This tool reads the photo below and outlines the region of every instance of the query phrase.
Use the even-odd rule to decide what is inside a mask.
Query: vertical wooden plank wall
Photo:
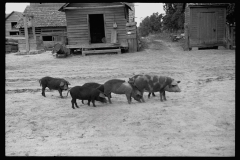
[[[68,45],[81,44],[89,44],[89,40],[88,19],[88,15],[91,14],[104,14],[105,23],[105,27],[106,43],[110,43],[111,41],[111,31],[113,27],[114,20],[117,24],[117,28],[118,42],[120,43],[125,41],[126,43],[126,26],[127,20],[125,19],[124,10],[124,6],[120,7],[112,8],[104,8],[88,9],[84,9],[66,10],[67,28]],[[80,4],[71,4],[71,7],[76,7],[79,5],[83,6]]]
[[[127,34],[127,38],[129,49],[129,51],[130,53],[137,52],[138,45],[137,38],[137,31],[136,22],[130,22],[132,23],[127,23],[126,26]]]

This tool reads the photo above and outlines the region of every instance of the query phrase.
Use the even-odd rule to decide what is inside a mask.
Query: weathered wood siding
[[[11,14],[5,22],[5,30],[6,36],[7,36],[11,35],[8,33],[11,31],[18,31],[20,30],[16,28],[12,28],[11,26],[11,22],[18,22],[19,18],[19,16],[14,12],[13,14],[12,12],[12,16]]]
[[[54,38],[54,40],[52,41],[43,41],[42,43],[45,48],[49,48],[53,47],[56,43],[64,44],[64,46],[67,42],[66,38],[67,36],[66,27],[36,27],[35,30],[36,37],[37,41],[42,41],[42,36],[53,36]],[[32,28],[28,28],[28,31],[29,39],[33,39],[33,37]],[[20,28],[20,35],[25,35],[24,32],[24,28]],[[30,49],[32,49],[38,45],[32,43]],[[25,45],[24,43],[20,45],[21,46],[19,47],[24,49]],[[35,49],[36,51],[36,48]]]
[[[117,38],[119,42],[120,43],[124,41],[126,42],[126,25],[127,21],[125,17],[124,8],[124,6],[120,7],[112,8],[106,8],[86,9],[82,9],[66,10],[67,28],[67,30],[68,44],[72,45],[77,44],[89,44],[89,34],[88,19],[88,15],[91,14],[103,14],[104,16],[105,33],[106,37],[106,43],[110,43],[111,41],[111,31],[113,27],[114,20],[117,24],[117,34],[118,32]],[[88,4],[80,3],[74,3],[69,5],[69,7],[91,7],[96,6],[96,4],[86,3]],[[110,3],[100,3],[98,4],[103,6],[107,4],[108,5],[110,5]]]
[[[203,8],[205,7],[195,8],[196,7],[191,8],[187,7],[186,9],[185,18],[185,23],[189,23],[189,30],[190,46],[199,46],[204,45],[203,42],[205,41],[201,38],[205,36],[202,34],[206,34],[208,29],[207,27],[214,28],[216,28],[216,36],[213,41],[209,40],[209,43],[218,45],[226,43],[225,42],[225,33],[226,13],[226,9],[221,7],[209,7]],[[205,16],[203,17],[205,12],[205,14],[209,13],[212,14],[211,21],[207,21]],[[202,18],[200,21],[200,17]],[[205,26],[206,28],[202,28]],[[202,19],[205,18],[205,20]]]
[[[119,2],[115,2],[117,3],[96,3],[98,4],[94,3],[71,3],[67,6],[70,7],[91,7],[102,6],[106,6],[119,5],[123,5]]]
[[[29,41],[29,49],[32,50],[39,50],[44,48],[42,41],[37,39],[35,40],[32,38],[30,38]],[[26,41],[25,39],[22,39],[18,40],[18,48],[20,52],[22,52],[26,51]]]

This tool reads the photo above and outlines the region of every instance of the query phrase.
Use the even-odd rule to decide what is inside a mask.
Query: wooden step
[[[111,53],[118,52],[116,53],[121,54],[121,49],[106,49],[104,50],[92,50],[82,51],[82,55],[85,56],[86,54],[90,54],[103,53]]]

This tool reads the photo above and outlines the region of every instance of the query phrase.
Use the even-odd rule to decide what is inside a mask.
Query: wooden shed
[[[212,5],[214,4],[208,5],[195,5],[187,4],[185,10],[185,26],[186,46],[185,44],[186,49],[190,49],[190,51],[192,47],[200,47],[198,48],[206,47],[225,46],[226,44],[226,35],[225,31],[226,23],[226,5],[223,4],[219,5]]]
[[[22,18],[22,13],[20,12],[14,11],[13,10],[10,14],[6,15],[5,20],[5,36],[14,36],[19,35],[19,29],[17,28],[16,27],[18,21]]]
[[[67,26],[67,35],[68,43],[67,48],[74,49],[78,49],[82,50],[83,55],[93,53],[101,53],[103,49],[109,49],[108,51],[104,50],[103,52],[119,52],[121,48],[128,48],[128,39],[136,39],[136,27],[133,26],[132,32],[127,36],[127,29],[126,24],[129,22],[134,21],[134,16],[129,14],[129,10],[133,11],[129,4],[118,2],[114,3],[67,3],[62,6],[59,11],[65,12],[66,16]],[[131,21],[129,17],[132,17]],[[132,24],[136,25],[135,23]]]
[[[45,49],[52,49],[54,45],[54,44],[58,43],[62,44],[66,44],[66,17],[64,13],[57,10],[65,3],[31,3],[29,4],[31,5],[26,7],[23,13],[27,15],[32,16],[34,21],[35,33],[37,42],[33,40],[33,36],[32,25],[31,19],[28,19],[28,35],[31,43],[40,44],[38,43],[42,42]],[[18,21],[17,27],[19,28],[20,34],[20,35],[24,36],[25,35],[23,18]],[[34,45],[36,46],[40,47],[40,45]]]

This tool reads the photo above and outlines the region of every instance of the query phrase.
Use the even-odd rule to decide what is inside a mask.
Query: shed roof
[[[6,21],[14,12],[17,16],[18,14],[19,19],[23,18],[22,17],[23,12],[22,14],[22,12],[14,11],[13,10],[10,14],[6,14],[5,17]]]
[[[228,3],[188,3],[187,6],[190,7],[225,7],[229,5]]]
[[[126,5],[124,6],[131,10],[133,9],[129,6],[129,4],[128,3],[118,2],[120,5]],[[64,13],[64,8],[68,6],[70,3],[66,3],[57,11],[63,11]]]
[[[59,7],[60,6],[52,7],[54,6],[47,7],[27,6],[24,11],[24,14],[31,15],[35,16],[34,17],[34,26],[37,27],[57,27],[66,26],[66,17],[64,12],[62,12],[58,11]],[[23,18],[18,22],[17,27],[19,28],[24,27],[24,25]]]

